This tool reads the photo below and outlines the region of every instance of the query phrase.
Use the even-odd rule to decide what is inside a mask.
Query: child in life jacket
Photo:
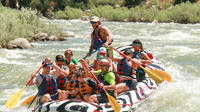
[[[72,72],[74,71],[76,67],[80,67],[80,65],[78,65],[78,61],[77,60],[73,58],[73,54],[72,50],[69,50],[69,49],[65,51],[64,54],[65,58],[64,62],[64,66],[67,66],[69,69],[69,75],[68,77],[70,80]]]
[[[89,101],[89,96],[96,93],[97,87],[97,83],[92,79],[88,77],[87,76],[87,75],[83,69],[80,69],[79,71],[79,75],[78,79],[79,85],[78,91],[79,91],[80,98],[84,100],[85,101]]]
[[[79,75],[77,71],[76,70],[72,72],[72,76],[71,79],[67,80],[67,83],[65,91],[66,89],[66,92],[67,96],[66,94],[67,99],[72,99],[76,98],[76,97],[78,93],[78,79],[77,81],[78,75]]]

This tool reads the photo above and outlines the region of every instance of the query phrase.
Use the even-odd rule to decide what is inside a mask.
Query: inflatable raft
[[[75,112],[112,112],[113,110],[114,109],[110,106],[109,102],[107,103],[103,103],[97,104],[95,103],[91,104],[86,102],[75,100],[66,100],[62,101],[54,101],[46,103],[34,109],[33,112]],[[125,92],[119,95],[118,96],[116,100],[117,100],[121,107],[121,112],[126,112],[131,110],[135,108],[144,100],[150,96],[152,92],[153,92],[158,88],[158,84],[154,82],[151,78],[147,77],[146,78],[143,82],[139,82],[137,85],[135,90]]]
[[[32,111],[35,112],[112,112],[114,111],[109,102],[107,103],[98,103],[100,104],[93,103],[89,103],[82,101],[70,99],[71,100],[57,101],[52,101],[39,106]],[[125,92],[118,95],[116,101],[120,104],[121,108],[121,112],[125,112],[133,110],[143,101],[149,97],[159,86],[159,85],[146,74],[145,78],[146,79],[141,82],[138,82],[135,90]],[[153,64],[150,66],[153,67],[155,69],[160,69],[164,70],[164,67],[162,66],[161,65],[157,59],[155,57]],[[122,47],[124,48],[120,48],[120,50],[121,50],[128,47]]]

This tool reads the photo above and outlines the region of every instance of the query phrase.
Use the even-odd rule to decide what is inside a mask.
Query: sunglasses
[[[98,22],[89,22],[92,24],[96,24]]]

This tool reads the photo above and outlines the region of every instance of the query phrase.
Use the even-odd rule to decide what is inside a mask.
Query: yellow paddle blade
[[[150,70],[153,72],[161,75],[164,76],[164,79],[169,82],[171,82],[172,79],[170,74],[167,73],[161,70]]]
[[[20,104],[22,106],[29,105],[33,99],[34,99],[35,95],[31,96],[30,96],[24,101]],[[34,100],[34,102],[35,102],[35,101]]]
[[[111,96],[107,93],[106,93],[110,104],[111,106],[114,110],[114,112],[120,112],[121,108],[119,104],[116,100],[116,99]]]
[[[16,93],[7,101],[5,105],[9,108],[11,109],[14,108],[20,99],[23,91],[25,89],[26,85],[20,90],[20,91]]]
[[[150,77],[156,82],[160,84],[164,81],[164,76],[160,75],[160,73],[147,69],[141,66],[140,66],[144,71],[145,69],[145,71],[149,76]]]

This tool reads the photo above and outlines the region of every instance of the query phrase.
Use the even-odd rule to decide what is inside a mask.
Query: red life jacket
[[[50,76],[47,80],[47,89],[46,93],[51,94],[53,94],[54,93],[53,88],[51,83],[51,79]]]
[[[65,90],[66,86],[66,80],[64,75],[60,75],[56,80],[58,89]]]
[[[42,78],[43,79],[41,85],[38,87],[39,91],[39,95],[43,95],[48,93],[49,94],[53,94],[57,92],[57,86],[55,80],[51,77],[53,76],[50,76],[47,78],[40,74],[40,75]]]

